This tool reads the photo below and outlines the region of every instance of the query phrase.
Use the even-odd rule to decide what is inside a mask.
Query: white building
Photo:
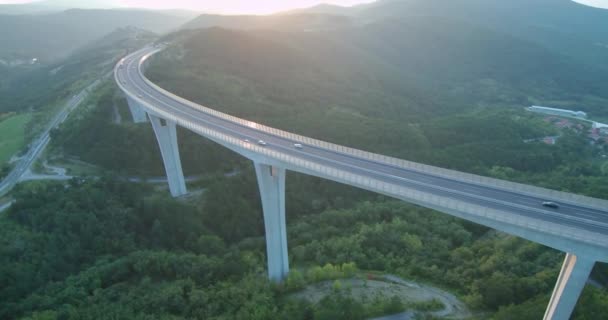
[[[529,111],[540,113],[555,115],[568,117],[583,118],[583,119],[587,118],[587,114],[585,112],[581,111],[572,111],[572,110],[552,108],[539,106],[533,106],[526,108]]]
[[[597,122],[593,122],[593,129],[608,130],[608,124],[605,124]]]

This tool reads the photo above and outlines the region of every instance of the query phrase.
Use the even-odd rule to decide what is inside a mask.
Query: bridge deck
[[[480,177],[471,180],[472,175],[462,174],[462,178],[451,176],[448,170],[410,163],[404,167],[403,162],[393,162],[389,158],[349,148],[334,145],[330,148],[323,147],[330,144],[284,132],[241,119],[231,117],[192,103],[160,89],[145,78],[140,68],[143,60],[160,49],[147,48],[126,57],[121,67],[116,68],[116,77],[122,89],[145,105],[154,106],[158,112],[162,112],[232,138],[237,141],[240,148],[254,152],[260,150],[288,156],[302,161],[368,178],[377,182],[405,187],[425,193],[507,213],[516,218],[537,220],[580,231],[580,237],[594,235],[586,241],[603,246],[608,246],[608,201],[577,196]],[[553,209],[542,206],[542,201],[553,201],[560,204],[560,209]],[[267,141],[267,146],[261,147],[255,143],[259,140]],[[302,149],[294,148],[294,142],[304,145]]]

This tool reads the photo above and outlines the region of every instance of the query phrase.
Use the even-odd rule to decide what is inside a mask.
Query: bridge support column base
[[[181,163],[177,139],[176,124],[173,122],[165,120],[150,114],[149,117],[159,145],[168,181],[170,192],[173,197],[177,197],[186,194],[187,191]]]
[[[560,273],[550,301],[543,319],[546,320],[569,320],[575,307],[579,297],[586,283],[596,261],[594,261],[580,257],[570,253],[567,253]]]
[[[268,277],[273,281],[280,282],[286,277],[289,271],[285,209],[285,169],[255,162],[255,169],[262,202],[264,219],[268,266]]]
[[[128,97],[127,98],[128,105],[133,119],[134,124],[135,123],[142,123],[147,121],[147,118],[145,110],[138,103],[132,99]]]

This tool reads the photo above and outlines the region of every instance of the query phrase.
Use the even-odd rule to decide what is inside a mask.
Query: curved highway
[[[143,105],[152,106],[179,119],[186,119],[208,129],[247,143],[256,144],[260,139],[268,143],[262,148],[317,164],[325,168],[330,168],[355,174],[388,184],[402,186],[422,192],[512,214],[523,219],[531,218],[537,220],[579,230],[583,233],[590,232],[603,236],[608,236],[608,207],[608,203],[598,199],[584,198],[591,201],[565,201],[563,196],[551,198],[552,192],[548,190],[542,194],[523,191],[515,187],[495,186],[471,182],[422,169],[416,170],[381,161],[375,161],[357,152],[340,152],[323,147],[319,144],[305,143],[311,140],[296,140],[289,136],[264,129],[259,125],[244,121],[234,121],[215,112],[208,112],[206,108],[177,97],[159,88],[146,79],[142,71],[144,60],[162,49],[151,47],[147,47],[125,58],[115,69],[116,80],[123,91]],[[552,201],[558,203],[560,207],[556,209],[543,206],[543,201]],[[300,149],[293,144],[302,144]]]

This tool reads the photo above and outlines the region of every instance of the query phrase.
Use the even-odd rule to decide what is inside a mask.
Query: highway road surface
[[[357,174],[384,182],[407,187],[420,191],[518,215],[522,217],[528,217],[597,233],[608,235],[608,207],[588,206],[584,203],[567,203],[554,199],[532,195],[514,189],[510,190],[449,178],[432,173],[409,169],[382,162],[370,160],[353,154],[342,153],[292,140],[281,135],[277,135],[258,129],[253,125],[246,125],[223,118],[193,107],[170,94],[160,91],[149,83],[138,67],[143,57],[159,50],[150,46],[124,59],[116,70],[116,77],[123,89],[137,96],[139,100],[166,111],[176,117],[186,119],[204,127],[243,141],[247,140],[254,144],[259,140],[265,141],[268,149],[332,168]],[[542,205],[543,201],[554,201],[561,206],[557,209],[549,208]],[[295,148],[294,143],[303,144],[302,148]]]

